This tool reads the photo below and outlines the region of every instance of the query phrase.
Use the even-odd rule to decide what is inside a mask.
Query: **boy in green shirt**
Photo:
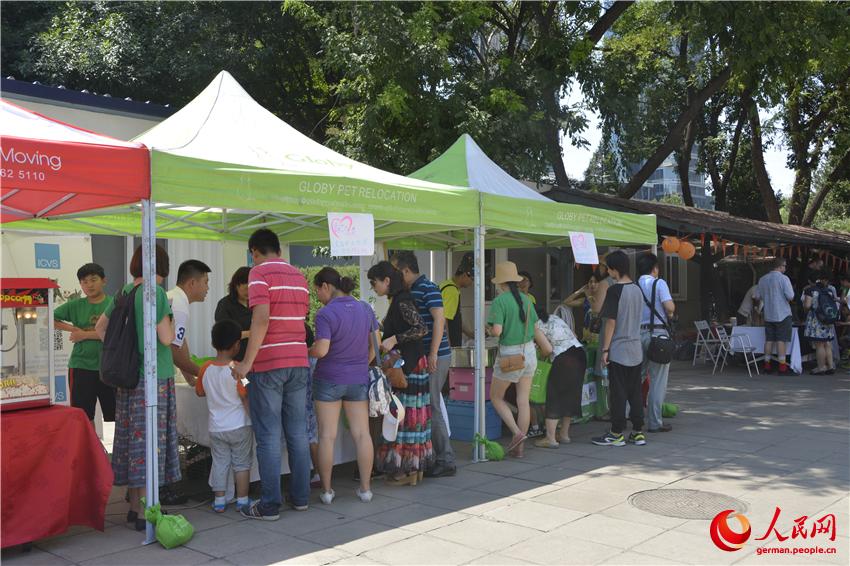
[[[55,329],[70,332],[70,339],[74,344],[69,361],[69,378],[71,405],[83,409],[90,420],[94,420],[96,401],[100,401],[102,413],[105,421],[115,421],[115,402],[114,389],[101,382],[99,375],[102,347],[102,343],[95,330],[96,322],[112,303],[112,298],[104,293],[104,287],[106,282],[104,270],[99,264],[91,263],[82,266],[76,273],[85,297],[69,301],[57,307],[54,311]]]

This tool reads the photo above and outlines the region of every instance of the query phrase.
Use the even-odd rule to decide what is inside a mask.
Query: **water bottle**
[[[607,365],[602,365],[601,368],[601,385],[607,387],[608,385],[608,369]]]

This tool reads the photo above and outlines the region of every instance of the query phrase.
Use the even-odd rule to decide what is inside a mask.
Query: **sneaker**
[[[169,485],[160,487],[159,492],[159,503],[162,505],[173,506],[186,504],[189,497],[179,492],[176,487]]]
[[[280,517],[279,513],[269,514],[263,514],[260,509],[259,506],[260,501],[251,502],[247,507],[243,507],[240,511],[240,514],[245,517],[250,519],[270,521],[277,521]]]
[[[622,433],[614,433],[610,431],[604,435],[599,437],[592,438],[592,443],[596,445],[603,446],[624,446],[626,443],[624,437]]]
[[[296,511],[302,512],[306,511],[310,508],[308,504],[300,505],[292,504],[294,503],[289,503],[290,508]]]
[[[785,364],[780,364],[779,367],[778,371],[778,375],[783,376],[789,375],[789,369],[787,365]]]
[[[370,476],[372,480],[383,479],[387,476],[383,471],[377,471],[373,468]],[[356,482],[360,482],[359,468],[356,465],[352,479]]]
[[[236,511],[242,513],[240,512],[244,509],[248,509],[248,508],[251,504],[250,499],[247,503],[241,504],[238,501],[235,503]]]
[[[323,491],[320,495],[320,499],[323,504],[328,505],[332,503],[335,497],[335,492],[332,488],[330,491]]]
[[[371,490],[363,491],[358,487],[355,491],[357,496],[361,502],[367,503],[371,502],[373,497],[373,493]]]
[[[765,374],[769,374],[773,373],[774,369],[773,365],[771,364],[763,364],[762,370],[761,373]]]
[[[646,438],[645,434],[641,431],[632,432],[629,437],[628,442],[634,444],[638,446],[646,445]]]
[[[311,489],[321,487],[321,482],[319,474],[318,475],[317,473],[312,476],[310,484]]]
[[[455,466],[449,466],[441,464],[436,464],[424,472],[424,477],[434,478],[455,476],[457,471]]]
[[[219,513],[224,513],[226,510],[226,503],[218,504],[214,502],[212,504],[212,508],[214,512]]]

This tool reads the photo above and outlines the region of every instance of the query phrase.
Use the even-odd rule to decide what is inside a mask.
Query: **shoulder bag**
[[[525,366],[525,358],[524,354],[513,354],[515,355],[504,356],[500,356],[499,365],[502,372],[507,373],[517,371],[523,369]],[[527,332],[530,319],[530,300],[526,315],[525,328],[523,334],[523,340]]]
[[[663,322],[664,319],[657,311],[655,307],[656,288],[659,280],[656,278],[652,286],[651,299],[648,301],[642,289],[640,289],[645,303],[650,308],[650,330],[651,336],[647,356],[650,361],[660,364],[669,364],[672,360],[674,345],[668,327]],[[654,331],[656,327],[654,321],[657,316],[662,323],[657,326],[662,328],[664,332],[656,335]]]

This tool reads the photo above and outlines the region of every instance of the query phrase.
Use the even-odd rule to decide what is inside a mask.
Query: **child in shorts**
[[[227,509],[225,496],[229,468],[233,470],[236,483],[237,511],[249,506],[250,471],[253,459],[253,435],[249,413],[247,391],[243,383],[233,377],[230,366],[239,351],[242,331],[238,324],[231,320],[221,320],[212,327],[212,344],[217,353],[217,357],[202,366],[195,385],[197,395],[207,397],[211,451],[213,460],[210,481],[214,494],[213,511],[222,513]]]

